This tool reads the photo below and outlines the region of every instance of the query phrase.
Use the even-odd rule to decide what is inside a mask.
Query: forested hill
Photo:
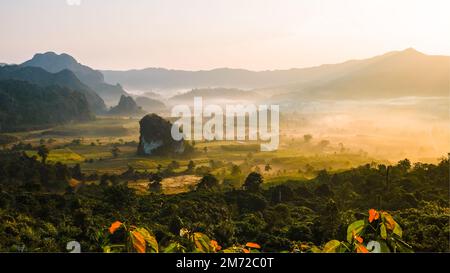
[[[103,99],[90,88],[81,82],[71,70],[63,70],[56,73],[51,73],[39,67],[25,67],[14,65],[10,66],[6,66],[0,67],[0,80],[7,80],[9,79],[25,81],[44,87],[55,85],[68,88],[85,96],[91,111],[97,113],[101,113],[107,110]]]
[[[24,67],[40,67],[52,73],[57,73],[65,70],[69,70],[73,72],[79,80],[96,92],[106,102],[110,105],[116,105],[121,95],[128,95],[127,93],[117,82],[113,85],[105,83],[104,78],[102,73],[78,62],[75,58],[67,54],[57,54],[53,52],[47,52],[40,54],[35,54],[33,58],[20,65]]]
[[[83,94],[58,85],[52,85],[44,87],[24,81],[14,80],[0,80],[0,131],[7,131],[30,130],[75,121],[83,121],[92,119],[93,115],[89,108],[88,102]]]

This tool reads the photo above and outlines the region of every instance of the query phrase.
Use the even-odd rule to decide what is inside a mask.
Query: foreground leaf
[[[369,212],[369,223],[371,223],[375,220],[379,219],[379,213],[374,209],[370,209]]]
[[[204,234],[199,232],[196,232],[193,234],[194,242],[197,251],[205,253],[212,252],[213,252],[212,246],[210,244],[211,241],[208,236]]]
[[[385,212],[382,213],[382,218],[384,221],[386,225],[387,229],[391,230],[392,232],[395,228],[395,227],[397,224],[393,218],[389,213]]]
[[[119,221],[115,221],[117,222],[112,223],[109,229],[109,232],[112,234],[114,234],[115,231],[122,226],[123,223]]]
[[[380,228],[380,234],[382,238],[382,239],[386,239],[387,237],[387,232],[386,227],[384,223],[381,223]]]
[[[322,251],[324,253],[336,253],[338,248],[341,246],[341,242],[337,240],[331,240],[325,245]]]
[[[352,242],[355,237],[360,235],[364,229],[365,221],[363,220],[359,220],[354,222],[350,225],[349,226],[347,230],[347,240],[349,243],[353,243]]]
[[[249,241],[246,245],[246,247],[259,249],[261,248],[259,244],[250,242]]]
[[[130,232],[130,235],[133,246],[135,250],[139,253],[145,253],[146,251],[146,243],[145,239],[141,233],[135,230],[135,231]]]

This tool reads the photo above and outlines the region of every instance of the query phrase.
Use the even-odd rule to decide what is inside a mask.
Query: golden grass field
[[[237,165],[242,169],[241,180],[251,171],[258,171],[263,174],[266,185],[279,183],[289,180],[304,180],[314,177],[313,172],[324,169],[330,172],[336,172],[369,163],[374,164],[390,162],[387,158],[373,157],[369,153],[359,148],[354,148],[355,143],[350,140],[346,144],[332,137],[328,138],[322,133],[317,136],[313,134],[313,139],[307,144],[303,138],[305,131],[286,127],[282,127],[279,150],[271,152],[260,152],[258,142],[233,142],[225,141],[199,142],[195,143],[196,153],[189,158],[151,157],[136,156],[137,143],[139,138],[139,120],[130,118],[106,118],[98,117],[95,121],[84,123],[60,126],[46,130],[19,133],[15,134],[22,142],[37,145],[44,143],[50,150],[47,161],[65,163],[71,165],[80,164],[83,172],[88,173],[96,172],[98,173],[119,174],[127,170],[131,165],[135,170],[149,172],[156,171],[159,165],[164,168],[175,159],[181,167],[173,171],[180,173],[173,178],[165,179],[162,184],[165,193],[175,193],[186,191],[198,182],[199,176],[186,176],[182,175],[191,159],[197,167],[210,165],[212,160],[217,163],[212,173],[222,180],[229,177],[231,164]],[[142,189],[147,187],[148,181],[129,182],[133,188]],[[113,145],[118,145],[120,151],[117,157],[113,157],[112,151]],[[319,147],[322,140],[330,141],[325,147]],[[27,151],[27,155],[37,155],[36,151]],[[266,164],[270,164],[270,170],[265,169]]]

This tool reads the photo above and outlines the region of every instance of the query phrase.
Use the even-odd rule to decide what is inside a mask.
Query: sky
[[[224,67],[260,70],[287,69],[297,67],[306,67],[329,63],[337,63],[352,59],[360,59],[382,54],[389,51],[412,47],[427,54],[438,55],[450,55],[450,1],[445,0],[262,0],[46,0],[0,0],[0,63],[20,63],[29,59],[36,53],[50,51],[70,54],[80,62],[97,69],[123,70],[150,67],[161,67],[174,69],[201,70]]]

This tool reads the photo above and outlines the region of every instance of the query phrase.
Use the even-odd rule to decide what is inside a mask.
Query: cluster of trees
[[[449,251],[449,164],[448,159],[442,159],[439,164],[412,164],[406,159],[393,166],[380,166],[366,165],[339,173],[331,174],[323,170],[315,179],[306,182],[292,181],[268,188],[262,187],[263,176],[255,172],[248,174],[240,189],[223,189],[221,181],[211,174],[204,175],[196,189],[190,192],[174,195],[163,195],[152,189],[147,195],[137,194],[119,179],[113,183],[72,183],[84,179],[79,166],[71,167],[58,163],[52,164],[23,155],[11,153],[7,156],[0,157],[0,251],[18,251],[18,246],[25,245],[25,251],[65,251],[67,242],[75,240],[81,243],[82,251],[105,251],[105,231],[114,222],[129,223],[148,230],[162,249],[175,245],[188,251],[196,244],[180,235],[180,231],[203,234],[215,240],[222,248],[227,249],[246,242],[257,242],[261,247],[260,251],[291,251],[314,246],[327,249],[347,246],[349,225],[368,218],[368,208],[374,208],[384,217],[382,222],[376,222],[377,236],[384,236],[381,226],[392,222],[382,211],[388,211],[402,229],[402,240],[415,251]],[[147,174],[156,188],[161,178],[158,174]],[[391,224],[392,229],[387,231],[388,236],[397,232]],[[100,176],[98,181],[108,181],[109,177]]]

